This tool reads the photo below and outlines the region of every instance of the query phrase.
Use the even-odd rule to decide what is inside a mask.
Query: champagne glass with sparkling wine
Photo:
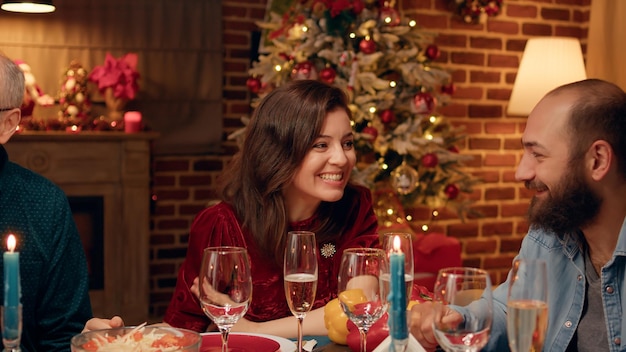
[[[223,247],[209,247],[204,250],[203,258],[199,278],[200,300],[203,311],[217,326],[221,333],[222,339],[222,352],[228,351],[228,337],[232,327],[247,311],[252,295],[252,282],[249,257],[246,248],[225,246]]]
[[[433,328],[436,339],[440,346],[447,352],[478,352],[487,344],[490,334],[493,312],[492,289],[489,275],[485,270],[466,267],[442,268],[438,274],[435,284],[433,296],[433,303],[434,315]],[[462,317],[457,314],[450,314],[453,309],[462,311]]]
[[[548,303],[547,299],[548,293],[547,264],[545,260],[537,259],[518,259],[514,261],[510,277],[507,305],[507,333],[510,348],[512,352],[534,352],[542,350],[547,328],[548,316]]]
[[[302,326],[305,316],[311,309],[315,299],[318,275],[317,248],[315,236],[314,232],[302,231],[292,231],[288,233],[287,242],[284,258],[284,285],[287,302],[292,313],[296,318],[298,323],[297,352],[303,352],[302,337],[303,337]]]
[[[389,262],[386,254],[383,249],[367,248],[349,248],[343,252],[341,260],[338,278],[338,298],[343,311],[359,330],[360,340],[360,352],[366,352],[366,336],[369,329],[387,310],[388,303],[389,285],[383,284],[383,277],[389,274]]]

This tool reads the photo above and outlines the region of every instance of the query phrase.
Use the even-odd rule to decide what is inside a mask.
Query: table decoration
[[[389,323],[391,340],[392,340],[390,351],[403,352],[406,350],[408,342],[408,335],[407,314],[406,310],[407,304],[405,273],[405,256],[400,248],[401,244],[400,238],[397,234],[393,239],[393,249],[389,252],[390,270],[390,291],[388,297],[390,305],[390,318]]]
[[[21,296],[19,256],[19,252],[15,251],[16,245],[16,237],[11,233],[7,238],[7,247],[8,251],[3,253],[4,279],[4,302],[2,308],[2,334],[5,351],[19,351],[21,336],[22,323],[21,306],[20,300]]]

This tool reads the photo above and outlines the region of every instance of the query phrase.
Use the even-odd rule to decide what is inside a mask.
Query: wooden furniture
[[[129,323],[140,323],[148,320],[149,298],[149,230],[150,202],[150,142],[157,137],[157,133],[89,132],[72,133],[60,132],[31,132],[25,131],[12,137],[5,147],[11,160],[46,177],[63,189],[68,197],[102,197],[102,227],[103,289],[91,289],[90,294],[94,316],[108,317],[119,314]]]

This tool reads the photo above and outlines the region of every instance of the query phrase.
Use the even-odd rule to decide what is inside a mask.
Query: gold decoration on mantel
[[[128,101],[127,99],[115,97],[114,93],[112,88],[106,88],[104,92],[104,99],[108,112],[108,116],[111,121],[121,121],[123,117],[125,107]]]

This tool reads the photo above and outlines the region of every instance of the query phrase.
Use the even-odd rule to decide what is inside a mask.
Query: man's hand
[[[435,318],[435,311],[432,302],[423,302],[425,303],[416,304],[412,306],[409,319],[409,328],[412,334],[427,351],[434,351],[438,345],[438,343],[434,335],[433,326],[433,322]],[[461,314],[454,310],[446,307],[444,307],[445,312],[441,318],[441,323],[455,325],[461,322],[463,318]]]
[[[93,318],[87,321],[82,332],[86,332],[86,331],[106,329],[122,327],[125,325],[121,317],[115,316],[110,319],[97,318]]]

